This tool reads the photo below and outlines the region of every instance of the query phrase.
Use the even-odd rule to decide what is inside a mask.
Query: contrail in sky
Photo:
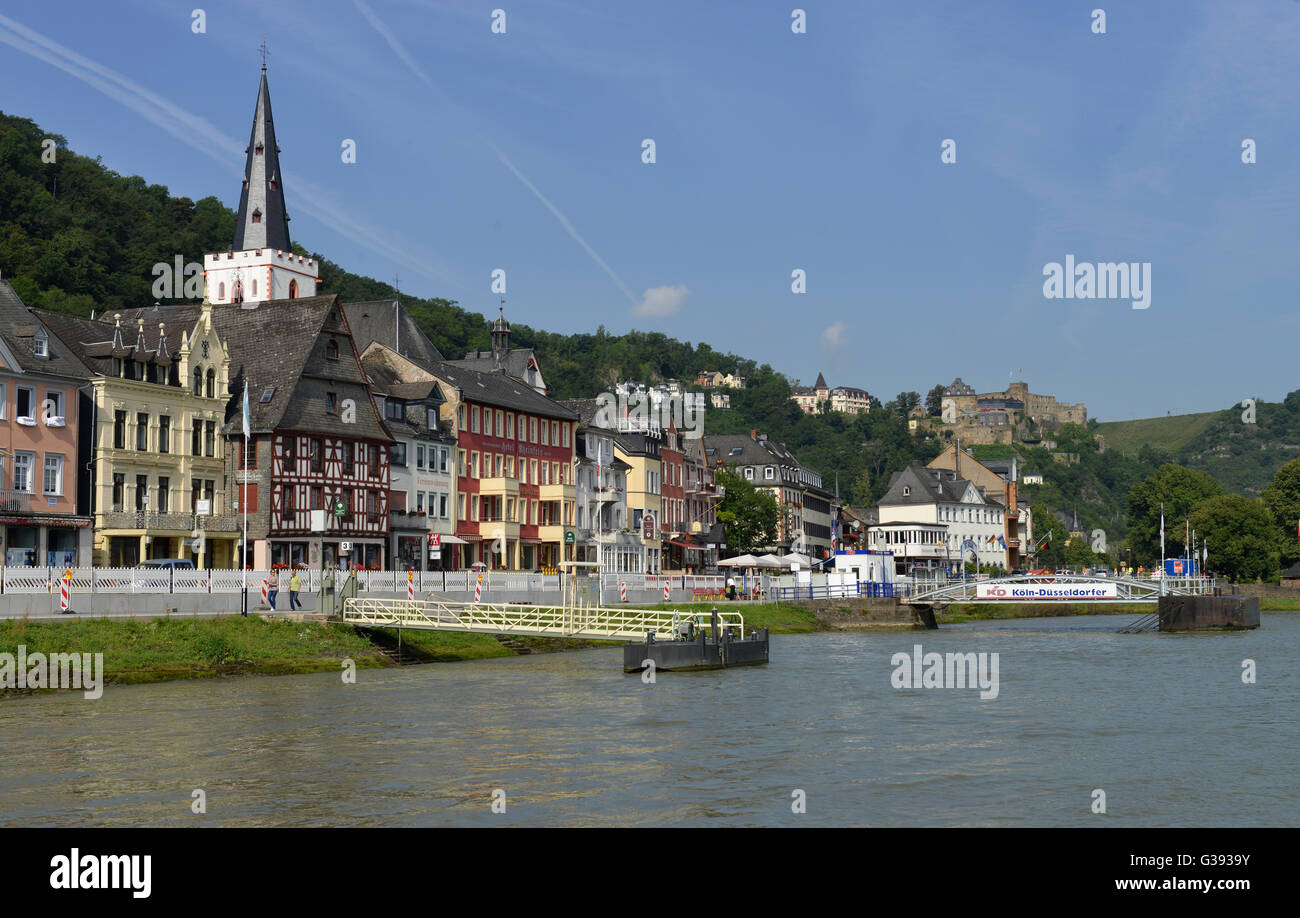
[[[571,238],[575,240],[616,284],[634,305],[638,303],[638,299],[605,261],[583,238],[565,215],[489,140],[488,144],[500,160],[538,199],[556,218]],[[446,100],[446,95],[436,83],[417,64],[393,32],[363,0],[353,0],[354,4],[371,25],[384,39],[399,59],[423,82],[432,90]]]
[[[5,16],[0,14],[0,41],[27,55],[43,61],[96,89],[110,98],[135,112],[168,134],[210,157],[236,174],[243,174],[238,166],[243,144],[223,133],[206,119],[192,113],[143,87],[116,71],[81,55]],[[354,243],[432,279],[443,281],[454,279],[453,274],[437,262],[418,257],[382,239],[384,234],[327,202],[325,193],[305,180],[295,179],[288,186],[300,189],[304,194],[290,194],[295,206]]]

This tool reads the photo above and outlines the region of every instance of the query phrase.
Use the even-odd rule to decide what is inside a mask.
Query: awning
[[[664,544],[668,544],[689,550],[703,551],[705,546],[698,545],[672,540],[665,540]]]
[[[439,535],[441,544],[469,544],[465,540],[449,534],[436,534]]]
[[[19,526],[41,526],[65,528],[85,528],[92,526],[92,521],[88,519],[71,519],[64,517],[50,516],[10,517],[0,517],[0,524]]]

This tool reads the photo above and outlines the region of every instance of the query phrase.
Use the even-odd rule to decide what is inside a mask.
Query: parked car
[[[195,569],[194,563],[190,559],[171,558],[169,559],[153,559],[142,562],[137,567],[141,569],[157,568],[168,569]]]

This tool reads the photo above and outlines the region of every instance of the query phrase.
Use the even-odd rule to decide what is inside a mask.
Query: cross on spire
[[[267,35],[263,35],[263,40],[258,49],[262,58],[262,71],[265,72],[267,67],[267,60],[270,55],[269,49],[266,40]]]

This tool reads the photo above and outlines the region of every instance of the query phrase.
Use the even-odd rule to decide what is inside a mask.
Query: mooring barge
[[[769,660],[769,629],[764,627],[745,636],[742,625],[719,626],[717,608],[710,613],[708,627],[700,627],[702,615],[674,617],[673,632],[669,640],[657,640],[654,631],[648,631],[644,642],[632,642],[624,646],[624,671],[629,673],[652,669],[656,671],[682,671],[719,669],[737,666],[766,664]]]

